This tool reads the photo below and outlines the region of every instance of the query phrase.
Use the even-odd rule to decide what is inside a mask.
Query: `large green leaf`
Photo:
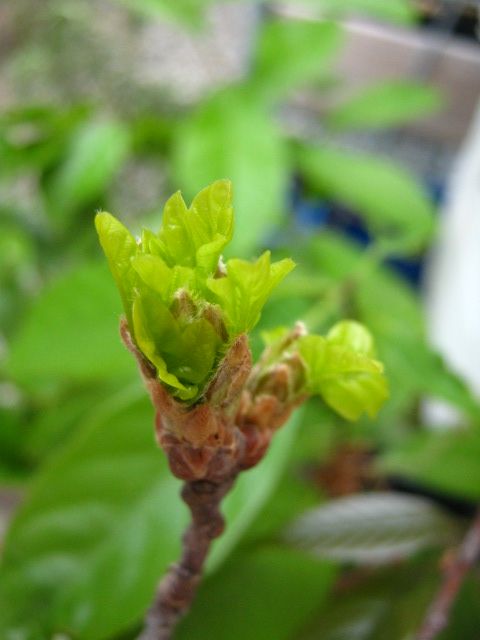
[[[336,129],[376,128],[394,126],[430,114],[441,106],[440,94],[434,88],[407,81],[391,81],[369,87],[361,91],[333,110],[328,116],[328,124]]]
[[[455,540],[456,529],[451,518],[427,499],[385,492],[350,496],[331,501],[302,515],[287,529],[286,538],[297,547],[307,550],[320,557],[366,565],[374,565],[393,562],[411,555],[421,549],[432,546],[445,545]]]
[[[186,509],[180,506],[178,495],[179,484],[168,471],[164,457],[154,444],[152,425],[153,412],[143,391],[137,387],[105,405],[85,427],[80,438],[45,470],[35,484],[30,497],[15,519],[6,542],[2,571],[3,598],[7,601],[0,618],[8,630],[27,630],[38,640],[49,637],[56,631],[67,630],[89,640],[104,638],[136,621],[149,603],[159,576],[178,553],[180,534],[186,519]]]
[[[441,491],[446,494],[476,501],[480,500],[480,433],[477,427],[466,431],[458,430],[451,432],[425,432],[408,438],[405,443],[399,444],[387,452],[380,460],[380,466],[383,471],[391,474],[405,476],[417,482]]]
[[[254,59],[252,75],[249,84],[258,96],[269,100],[281,98],[297,88],[320,77],[326,72],[334,54],[338,51],[342,40],[339,26],[333,23],[295,20],[273,20],[265,23],[259,37],[258,50]]]
[[[288,170],[285,146],[278,130],[268,113],[239,88],[233,88],[215,95],[205,102],[196,114],[181,125],[175,137],[173,151],[173,178],[188,198],[192,198],[202,187],[220,178],[229,178],[234,185],[233,200],[235,212],[235,233],[229,249],[229,254],[250,257],[270,229],[281,220],[285,205],[285,186],[288,181]]]
[[[406,171],[386,160],[363,154],[337,150],[325,147],[313,148],[300,147],[297,156],[300,170],[304,176],[308,186],[313,192],[348,206],[356,213],[364,217],[367,224],[376,235],[383,246],[390,251],[401,254],[416,252],[430,239],[434,228],[434,208],[427,194]]]
[[[28,387],[35,388],[44,384],[54,382],[84,381],[104,378],[128,376],[135,373],[135,365],[120,341],[118,333],[119,300],[106,265],[87,264],[64,275],[42,292],[12,340],[8,364],[8,369],[15,379]]]
[[[75,442],[48,466],[34,485],[31,495],[13,523],[6,544],[1,576],[0,630],[22,630],[27,638],[38,640],[49,638],[54,631],[67,630],[82,640],[101,640],[135,623],[143,614],[166,567],[178,555],[181,535],[188,514],[179,497],[179,483],[170,475],[164,456],[153,443],[153,412],[143,391],[136,387],[107,402],[94,413],[81,430]],[[295,429],[291,424],[280,433],[263,463],[240,477],[236,486],[225,502],[227,531],[215,545],[209,564],[210,571],[218,567],[242,538],[274,491],[288,458]]]
[[[101,122],[88,122],[81,126],[73,137],[65,159],[48,184],[49,208],[58,220],[61,225],[66,225],[71,215],[76,212],[82,207],[101,197],[104,191],[125,160],[129,150],[130,143],[128,131],[124,125],[113,120]]]
[[[175,636],[178,640],[244,640],[248,638],[255,640],[290,640],[322,602],[332,584],[335,572],[331,564],[312,559],[302,553],[279,547],[257,549],[236,555],[221,571],[209,578],[201,588],[192,609],[187,617],[181,624]]]

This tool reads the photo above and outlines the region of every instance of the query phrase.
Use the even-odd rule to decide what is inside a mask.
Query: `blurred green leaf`
[[[367,326],[374,336],[379,356],[384,363],[391,393],[391,397],[382,410],[380,417],[384,416],[387,424],[391,423],[390,407],[398,402],[404,409],[406,404],[418,401],[419,394],[428,394],[446,400],[463,411],[470,417],[476,420],[479,416],[480,406],[463,380],[451,371],[428,343],[421,308],[414,292],[406,282],[389,269],[379,265],[366,263],[361,249],[353,243],[333,232],[325,231],[307,246],[302,248],[304,265],[308,260],[314,274],[330,277],[342,296],[348,296],[344,304],[354,311],[355,317]]]
[[[73,214],[77,212],[80,208],[97,200],[95,204],[100,205],[101,196],[125,160],[129,151],[130,143],[130,137],[127,127],[121,123],[112,120],[100,122],[93,121],[83,124],[74,134],[67,150],[65,159],[48,183],[47,189],[49,208],[60,226],[66,226]]]
[[[3,175],[20,170],[32,170],[43,171],[54,166],[65,151],[65,147],[72,133],[85,119],[88,115],[88,109],[80,105],[60,110],[50,107],[29,105],[15,108],[0,114],[0,166]]]
[[[239,89],[233,88],[215,95],[206,101],[195,114],[181,125],[175,138],[173,149],[173,178],[188,198],[192,198],[205,185],[221,178],[229,178],[234,186],[235,233],[228,252],[231,255],[251,256],[269,231],[281,221],[285,206],[285,191],[289,175],[285,145],[269,114]]]
[[[369,227],[378,237],[378,242],[384,249],[397,254],[407,254],[419,251],[431,238],[434,228],[434,208],[427,194],[412,178],[406,171],[385,160],[368,155],[337,150],[325,147],[317,148],[300,147],[297,154],[300,171],[306,180],[308,187],[315,193],[349,207],[356,213],[364,217]]]
[[[399,443],[380,458],[379,465],[382,471],[394,475],[405,476],[417,482],[441,491],[446,494],[476,501],[480,500],[480,430],[475,427],[468,430],[457,430],[449,432],[436,432],[430,431],[408,437],[404,443]]]
[[[155,586],[168,564],[177,555],[182,530],[186,521],[186,509],[179,498],[179,485],[167,468],[164,456],[154,444],[152,410],[142,391],[135,387],[101,406],[84,425],[72,446],[56,457],[35,483],[31,496],[14,521],[7,540],[3,565],[0,572],[4,605],[0,617],[0,629],[30,629],[33,638],[40,639],[58,630],[68,630],[86,640],[100,640],[136,622],[142,615],[153,596]],[[242,538],[273,492],[288,458],[295,427],[290,423],[277,438],[263,465],[241,476],[234,490],[224,502],[228,529],[214,547],[209,563],[210,570],[219,566]]]
[[[327,11],[333,17],[340,17],[346,14],[352,13],[365,14],[380,19],[402,24],[411,24],[415,20],[417,13],[411,0],[370,0],[307,0],[309,4],[316,6]]]
[[[432,546],[442,546],[454,541],[456,531],[453,521],[449,516],[427,499],[393,493],[376,493],[355,495],[333,500],[302,515],[288,527],[285,534],[286,540],[298,548],[310,551],[320,557],[363,565],[375,565],[389,563],[410,556],[421,549]]]
[[[480,599],[480,586],[475,574],[467,577],[455,601],[451,612],[446,630],[439,635],[439,640],[478,640],[478,630],[480,627],[480,609],[478,606]]]
[[[107,268],[103,265],[87,264],[64,275],[44,290],[31,308],[12,341],[7,365],[12,377],[32,390],[49,382],[63,383],[129,376],[135,372],[135,365],[118,337],[119,299]]]
[[[440,94],[432,87],[407,81],[392,81],[368,87],[333,110],[327,118],[327,124],[338,130],[389,127],[404,123],[432,113],[441,106]]]
[[[259,640],[290,640],[325,597],[333,581],[335,570],[331,564],[312,559],[303,553],[282,548],[261,548],[234,556],[231,561],[202,585],[191,611],[181,623],[175,637],[179,640],[244,640],[248,638]]]
[[[253,89],[256,95],[268,100],[274,100],[282,98],[296,89],[324,75],[335,53],[339,50],[342,40],[340,27],[335,23],[295,20],[273,20],[265,23],[259,36],[258,50],[254,58],[252,75],[247,84]]]
[[[159,577],[179,550],[180,534],[186,519],[186,509],[182,508],[178,496],[179,484],[169,472],[165,458],[155,445],[152,428],[153,412],[143,391],[137,387],[105,404],[86,425],[77,441],[46,468],[35,484],[29,499],[19,512],[9,532],[4,551],[1,582],[6,606],[0,615],[0,624],[10,632],[28,630],[36,638],[50,637],[55,631],[68,630],[88,640],[103,639],[136,621],[148,605]]]
[[[417,559],[394,567],[377,570],[373,573],[356,573],[352,575],[351,583],[341,590],[335,592],[331,595],[306,633],[300,635],[299,640],[387,640],[408,640],[413,639],[420,623],[438,585],[438,558],[433,554],[424,555]]]
[[[176,0],[172,2],[169,0],[117,0],[132,10],[148,18],[170,19],[183,25],[196,26],[201,26],[205,11],[209,4],[213,4],[215,0]]]

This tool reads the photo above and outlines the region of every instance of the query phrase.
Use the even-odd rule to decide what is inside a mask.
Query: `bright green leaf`
[[[106,212],[96,214],[95,223],[100,242],[108,261],[113,276],[121,296],[125,313],[130,326],[132,323],[131,310],[134,289],[136,282],[136,275],[133,269],[131,260],[137,251],[137,245],[135,239],[126,228],[115,218],[110,214]]]
[[[149,361],[153,363],[156,368],[158,378],[186,398],[193,397],[197,391],[196,387],[188,388],[182,384],[177,377],[171,371],[178,363],[176,357],[180,340],[180,330],[173,316],[160,297],[151,292],[136,296],[133,306],[133,328],[136,344]],[[167,354],[170,356],[167,363]]]
[[[330,345],[335,345],[348,348],[358,353],[363,354],[369,357],[375,357],[375,349],[373,337],[370,333],[363,325],[358,322],[350,320],[344,320],[334,325],[327,334],[327,340]]]
[[[320,195],[348,206],[356,213],[364,217],[369,227],[378,237],[379,241],[388,250],[400,254],[416,252],[431,238],[434,226],[434,208],[427,194],[412,178],[407,172],[385,160],[368,155],[323,148],[300,148],[297,156],[300,169],[305,178],[310,189]]]
[[[389,127],[410,121],[432,113],[442,105],[439,93],[433,88],[428,86],[406,81],[389,81],[365,89],[336,108],[329,114],[327,122],[332,127],[343,130],[347,129]]]
[[[187,208],[180,193],[174,194],[167,202],[165,206],[160,233],[158,238],[161,252],[169,266],[181,265],[188,267],[200,266],[206,273],[213,273],[217,267],[219,257],[222,251],[232,238],[233,230],[232,190],[231,183],[227,180],[219,180],[204,189],[194,198],[190,209]]]
[[[328,341],[321,337],[312,335],[299,338],[298,348],[307,369],[307,378],[306,389],[309,394],[319,394],[327,404],[345,418],[351,420],[357,420],[365,411],[370,417],[374,417],[388,396],[388,388],[381,363],[360,352],[356,351],[350,346]]]
[[[272,290],[295,266],[292,260],[286,259],[270,264],[270,252],[267,251],[254,263],[238,259],[232,259],[227,262],[227,276],[220,278],[210,278],[207,283],[208,287],[215,295],[227,318],[227,323],[230,335],[234,336],[251,330],[259,320],[261,311]]]

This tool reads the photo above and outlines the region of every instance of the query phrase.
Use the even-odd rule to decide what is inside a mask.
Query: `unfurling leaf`
[[[176,398],[193,404],[201,397],[216,368],[234,339],[254,326],[271,291],[294,266],[290,259],[271,264],[269,251],[252,263],[240,260],[230,260],[225,267],[220,254],[233,236],[232,186],[228,180],[220,180],[199,192],[188,209],[179,191],[166,202],[161,228],[157,234],[150,230],[144,230],[138,243],[123,225],[107,212],[98,214],[96,220],[97,231],[122,299],[130,331],[138,348],[155,368],[159,380],[167,386]]]
[[[255,263],[237,259],[228,260],[226,267],[227,273],[226,277],[218,279],[209,279],[207,285],[216,296],[226,315],[228,329],[233,336],[251,330],[259,320],[260,313],[272,290],[295,266],[292,260],[287,259],[271,264],[270,259],[270,252],[266,251]]]
[[[307,369],[306,386],[307,393],[320,395],[326,403],[343,417],[349,420],[357,420],[364,412],[374,417],[389,394],[382,364],[372,357],[374,351],[373,338],[365,328],[357,322],[343,321],[332,328],[326,338],[314,335],[301,337],[298,342],[298,348]]]

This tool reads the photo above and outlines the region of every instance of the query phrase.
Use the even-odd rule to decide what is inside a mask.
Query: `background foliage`
[[[2,344],[0,359],[0,499],[7,504],[18,494],[23,500],[3,539],[0,590],[0,635],[8,640],[41,640],[61,631],[81,640],[133,639],[158,578],[176,555],[186,512],[152,435],[152,409],[138,382],[134,363],[116,337],[120,302],[97,246],[93,226],[94,210],[110,209],[137,230],[145,220],[157,226],[164,195],[180,187],[187,198],[220,176],[234,181],[237,224],[233,253],[249,258],[273,244],[279,257],[291,254],[299,266],[274,296],[252,341],[257,350],[259,331],[303,319],[311,329],[323,331],[343,316],[360,320],[372,330],[390,379],[391,397],[377,420],[352,427],[314,401],[279,434],[264,464],[244,476],[224,505],[229,527],[210,557],[209,573],[193,609],[180,628],[177,638],[340,640],[402,639],[415,630],[439,580],[439,551],[458,540],[480,496],[480,406],[463,381],[451,372],[427,340],[419,294],[392,265],[394,259],[420,255],[433,239],[436,213],[425,187],[405,169],[387,158],[353,152],[337,142],[337,133],[397,126],[438,109],[442,99],[429,87],[405,80],[371,87],[332,108],[321,123],[323,134],[313,139],[290,132],[281,114],[299,89],[335,90],[332,67],[342,48],[342,27],[336,20],[352,10],[404,24],[415,24],[415,12],[405,0],[309,1],[330,14],[331,22],[284,20],[265,12],[260,16],[246,69],[240,78],[206,93],[198,102],[180,105],[168,91],[142,87],[120,45],[116,64],[106,42],[92,36],[96,3],[47,1],[38,20],[30,19],[31,3],[22,0],[14,6],[15,38],[6,58],[9,76],[23,97],[0,114],[0,317]],[[190,0],[119,0],[118,13],[134,26],[160,18],[201,30],[206,3]],[[369,241],[362,244],[334,225],[304,229],[294,214],[295,188],[304,202],[327,202],[349,208]],[[465,586],[444,639],[477,637],[479,584],[474,578]],[[425,425],[421,405],[426,396],[440,399],[459,409],[459,422],[442,434]],[[46,95],[34,87],[38,73],[52,89]]]

